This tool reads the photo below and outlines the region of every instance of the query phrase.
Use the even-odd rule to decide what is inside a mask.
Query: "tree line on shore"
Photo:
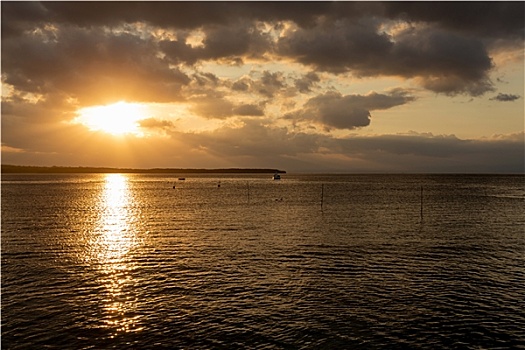
[[[220,173],[286,173],[286,171],[277,169],[241,168],[207,169],[189,168],[155,168],[145,169],[123,168],[97,167],[78,167],[56,166],[26,166],[1,164],[1,173],[205,173],[213,174]]]

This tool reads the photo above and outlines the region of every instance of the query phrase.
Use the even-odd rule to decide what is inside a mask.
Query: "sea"
[[[331,175],[284,174],[281,180],[272,180],[272,174],[183,174],[138,174],[2,174],[1,183],[1,349],[525,349],[525,175],[429,175],[387,174]]]

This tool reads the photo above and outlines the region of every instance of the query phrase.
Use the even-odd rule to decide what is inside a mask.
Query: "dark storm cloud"
[[[279,50],[283,55],[293,57],[301,63],[312,65],[319,69],[336,73],[351,71],[356,75],[367,76],[393,75],[407,77],[421,77],[424,87],[436,92],[451,94],[464,92],[473,95],[479,95],[491,89],[491,84],[487,75],[492,66],[491,60],[481,41],[432,28],[415,29],[409,28],[396,37],[394,42],[387,34],[378,32],[378,21],[358,22],[345,20],[305,29],[299,29],[279,41]]]
[[[331,92],[311,98],[304,106],[301,110],[293,112],[285,116],[287,119],[304,120],[313,120],[323,125],[328,128],[347,129],[353,129],[370,125],[371,114],[370,111],[387,109],[413,101],[414,97],[402,90],[396,90],[388,94],[379,94],[374,92],[366,95],[346,95],[344,96],[337,92]]]
[[[15,17],[19,20],[38,20],[45,16],[53,21],[89,26],[94,25],[112,25],[124,21],[128,23],[143,21],[162,27],[195,28],[210,24],[227,24],[232,19],[243,18],[270,22],[274,21],[291,20],[303,27],[313,26],[321,16],[331,21],[343,18],[359,18],[365,16],[371,16],[435,23],[442,27],[482,35],[523,37],[523,15],[525,8],[523,2],[350,2],[207,2],[158,2],[135,1],[131,2],[46,2],[22,5],[32,9],[29,16],[27,10]],[[20,7],[3,3],[3,12],[8,11],[6,17],[13,17]]]
[[[498,95],[490,99],[490,100],[494,100],[504,102],[509,102],[514,101],[520,98],[520,96],[511,94],[499,93]]]
[[[204,46],[203,59],[217,59],[235,56],[239,57],[243,56],[252,57],[257,57],[268,49],[270,41],[268,36],[264,35],[257,27],[243,21],[239,23],[232,23],[232,25],[214,26],[206,30],[206,37],[203,42]]]
[[[49,29],[40,33],[29,34],[21,38],[2,40],[2,66],[2,75],[5,82],[22,91],[43,94],[66,94],[78,98],[81,104],[100,103],[109,95],[113,99],[132,99],[138,101],[169,101],[178,99],[180,87],[188,83],[190,79],[177,69],[170,68],[166,62],[156,56],[156,51],[151,42],[142,39],[138,36],[126,33],[112,35],[101,30],[93,29],[88,31],[76,28],[63,28],[55,30]]]
[[[523,30],[524,26],[524,21],[525,3],[520,1],[515,2],[511,1],[490,2],[479,1],[475,2],[465,1],[423,2],[403,1],[382,3],[385,7],[385,15],[390,18],[395,19],[401,18],[406,20],[413,21],[431,22],[437,24],[443,28],[451,29],[479,36],[486,36],[498,38],[514,38],[523,39],[525,34]]]
[[[358,68],[363,65],[373,65],[377,58],[386,56],[393,44],[387,35],[378,33],[376,21],[361,21],[341,20],[337,22],[330,22],[324,21],[318,26],[298,29],[281,38],[278,43],[278,52],[284,56],[289,56],[302,63],[312,65],[319,69],[338,73]]]
[[[1,21],[2,39],[13,36],[17,36],[21,34],[26,30],[31,28],[35,28],[38,24],[47,20],[49,15],[47,10],[42,3],[36,2],[4,2],[1,3]]]
[[[239,63],[248,58],[265,59],[272,54],[274,59],[293,60],[312,67],[334,73],[350,72],[358,76],[397,76],[413,78],[428,90],[451,95],[461,93],[477,96],[493,89],[488,74],[493,66],[487,47],[489,38],[495,42],[507,39],[523,39],[523,2],[458,3],[454,2],[435,3],[285,2],[205,2],[2,2],[2,68],[8,82],[18,88],[20,84],[40,89],[50,80],[52,86],[61,89],[70,86],[58,84],[55,77],[78,81],[92,90],[97,82],[124,95],[137,97],[137,90],[143,83],[162,100],[175,98],[179,85],[188,81],[173,65],[185,64],[193,66],[204,60],[226,60]],[[116,31],[109,32],[100,28],[121,28],[123,24],[143,23],[158,28],[169,28],[177,32],[170,39],[164,38],[158,41],[146,32],[135,36]],[[282,27],[282,21],[291,21],[299,25],[293,30],[289,30],[275,43],[260,20],[276,28]],[[383,25],[395,23],[421,24],[392,37],[384,31]],[[186,39],[190,29],[200,29],[203,34],[202,45],[193,46]],[[94,83],[94,68],[85,66],[99,64],[105,76]],[[310,87],[305,79],[297,82],[298,91],[307,92]],[[40,31],[40,35],[28,35],[28,31]],[[260,90],[268,96],[272,96],[271,90]],[[124,71],[132,77],[127,79],[121,77]],[[158,83],[158,90],[148,80]]]
[[[190,45],[186,43],[186,36],[181,38],[177,38],[177,40],[163,40],[159,42],[159,47],[172,63],[177,64],[183,63],[193,65],[200,59],[202,49],[199,48],[195,49]]]
[[[459,36],[455,34],[429,28],[425,28],[421,30],[407,30],[397,37],[397,41],[390,54],[378,69],[390,74],[396,74],[408,77],[421,77],[422,85],[428,89],[436,92],[450,94],[465,92],[475,96],[480,95],[492,89],[491,83],[487,75],[492,66],[492,61],[480,40]]]
[[[123,3],[115,2],[42,2],[43,6],[51,13],[54,21],[78,24],[83,26],[98,25],[111,25],[124,21],[128,23],[143,21],[162,27],[179,28],[196,28],[206,25],[226,25],[233,19],[242,18],[265,21],[291,20],[302,25],[308,25],[314,22],[317,17],[331,12],[334,6],[329,3],[313,2],[307,5],[297,2],[285,2],[279,3],[263,2],[163,2],[132,1]]]
[[[265,53],[270,45],[269,38],[263,33],[250,23],[242,21],[238,21],[227,25],[218,25],[206,27],[206,36],[203,41],[201,46],[194,47],[186,42],[187,36],[181,35],[175,40],[162,40],[159,45],[161,50],[165,53],[170,61],[177,64],[182,63],[193,65],[201,60],[210,60],[231,59],[235,60],[238,64],[242,63],[243,57],[252,58],[256,58]]]
[[[321,18],[327,21],[373,17],[416,22],[429,22],[446,29],[493,37],[516,37],[523,38],[523,13],[525,9],[523,2],[344,2],[173,2],[150,2],[142,1],[120,2],[2,2],[2,28],[34,28],[35,23],[46,21],[60,23],[66,23],[88,27],[100,25],[111,26],[126,23],[144,22],[161,27],[192,29],[210,25],[227,25],[233,20],[243,19],[273,22],[288,20],[296,23],[302,27],[311,27],[317,24]]]
[[[235,7],[227,6],[220,2],[207,2],[202,4],[191,2],[157,2],[153,3],[145,1],[115,2],[110,1],[88,2],[42,2],[43,6],[50,12],[53,20],[60,23],[69,23],[83,26],[102,25],[114,25],[122,22],[131,23],[143,21],[156,25],[165,27],[194,28],[210,23],[215,24],[226,23],[228,18],[234,15]]]

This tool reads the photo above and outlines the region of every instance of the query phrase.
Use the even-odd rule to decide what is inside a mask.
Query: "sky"
[[[1,2],[1,69],[2,85],[1,138],[3,164],[54,166],[86,166],[152,168],[277,168],[292,173],[524,173],[525,144],[524,137],[524,2],[72,2]]]

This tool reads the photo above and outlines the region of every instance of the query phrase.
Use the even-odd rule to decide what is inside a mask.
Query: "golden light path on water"
[[[96,236],[93,253],[102,276],[100,282],[105,291],[102,299],[103,317],[102,321],[105,327],[114,329],[117,333],[138,331],[142,330],[138,324],[139,315],[136,311],[137,307],[137,298],[133,291],[135,282],[130,274],[134,266],[129,255],[130,251],[139,244],[134,225],[138,222],[132,207],[133,195],[130,189],[127,176],[120,174],[109,174],[105,176],[105,181],[100,200],[100,218],[95,232]]]

